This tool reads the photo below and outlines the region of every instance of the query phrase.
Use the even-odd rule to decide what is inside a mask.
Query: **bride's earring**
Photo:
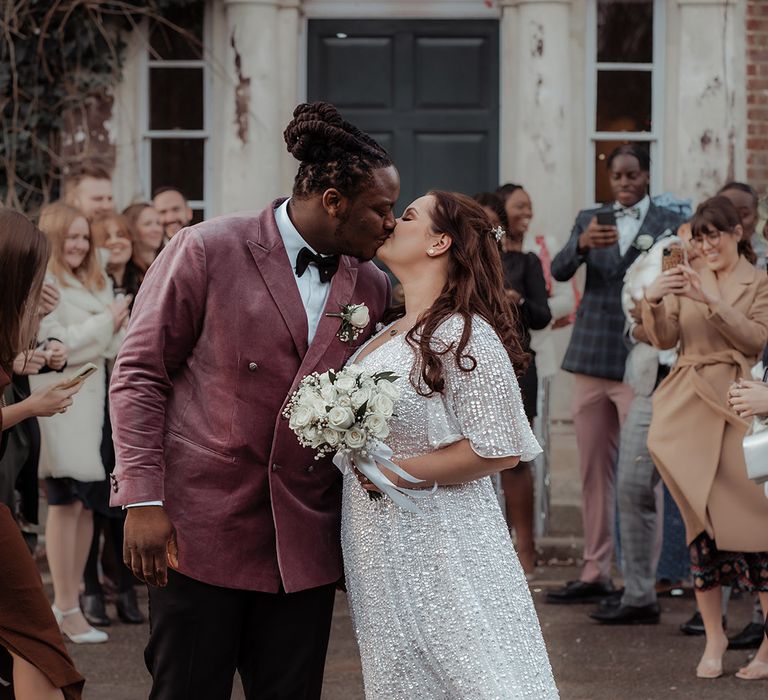
[[[430,256],[432,256],[436,253],[435,252],[434,248],[431,248],[427,250],[427,254]]]

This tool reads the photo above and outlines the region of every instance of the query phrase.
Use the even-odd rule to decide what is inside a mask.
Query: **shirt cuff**
[[[146,502],[141,502],[129,504],[123,506],[124,509],[129,508],[147,506],[163,506],[163,501],[144,501]]]

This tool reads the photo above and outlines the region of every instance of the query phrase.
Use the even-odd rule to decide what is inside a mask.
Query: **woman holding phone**
[[[128,301],[114,299],[111,282],[103,270],[95,247],[92,243],[89,223],[80,211],[62,203],[54,203],[42,209],[39,225],[51,244],[49,271],[56,279],[62,296],[57,309],[42,321],[39,336],[60,338],[69,349],[69,374],[75,374],[90,362],[96,366],[96,372],[83,383],[78,402],[70,412],[40,421],[41,437],[40,475],[44,476],[49,505],[46,532],[47,553],[54,587],[54,612],[64,633],[75,643],[99,643],[109,639],[105,633],[91,627],[81,612],[78,594],[93,533],[92,493],[106,477],[100,451],[105,412],[106,388],[106,361],[116,356],[123,334],[123,327],[128,315]],[[33,388],[53,381],[45,375],[30,378]]]
[[[646,289],[641,321],[652,344],[659,349],[680,348],[677,364],[653,394],[653,414],[647,444],[655,464],[677,504],[685,522],[697,603],[704,622],[707,644],[695,674],[700,678],[716,678],[722,675],[722,658],[729,644],[721,620],[721,586],[739,582],[744,588],[757,591],[764,610],[768,606],[768,503],[762,488],[747,479],[741,442],[748,426],[726,403],[730,384],[748,374],[768,341],[768,276],[754,267],[755,256],[733,203],[719,195],[700,204],[691,222],[692,242],[706,264],[697,269],[685,264],[664,272]],[[764,639],[754,659],[735,675],[746,680],[768,679],[768,640]]]
[[[9,688],[15,700],[79,700],[84,682],[68,655],[59,630],[44,593],[40,576],[9,508],[0,503],[0,560],[3,564],[0,586],[0,687]],[[25,217],[9,209],[0,208],[0,394],[10,380],[15,357],[33,343],[37,322],[36,313],[40,299],[49,247],[45,237]],[[0,432],[32,417],[55,415],[67,411],[79,386],[66,390],[59,384],[51,384],[32,393],[29,397],[10,406],[0,406]],[[0,458],[5,442],[0,438]]]

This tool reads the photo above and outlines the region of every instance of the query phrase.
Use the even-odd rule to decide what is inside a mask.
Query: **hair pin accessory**
[[[491,229],[491,232],[495,238],[497,242],[501,242],[504,237],[506,233],[505,229],[500,225]]]

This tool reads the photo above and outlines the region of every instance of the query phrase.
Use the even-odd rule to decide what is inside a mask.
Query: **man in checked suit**
[[[586,285],[562,368],[573,373],[572,411],[580,461],[584,539],[584,565],[579,579],[547,594],[547,603],[596,603],[613,591],[611,576],[613,543],[615,466],[621,425],[627,415],[633,396],[632,388],[623,382],[628,351],[623,339],[625,319],[620,301],[625,272],[643,250],[648,248],[668,229],[675,230],[679,222],[677,214],[654,205],[648,195],[650,160],[645,149],[632,144],[620,146],[612,152],[607,161],[614,202],[610,207],[615,212],[616,226],[606,226],[597,224],[597,209],[582,210],[578,215],[569,240],[551,263],[552,276],[559,281],[569,281],[583,263],[587,266]]]

